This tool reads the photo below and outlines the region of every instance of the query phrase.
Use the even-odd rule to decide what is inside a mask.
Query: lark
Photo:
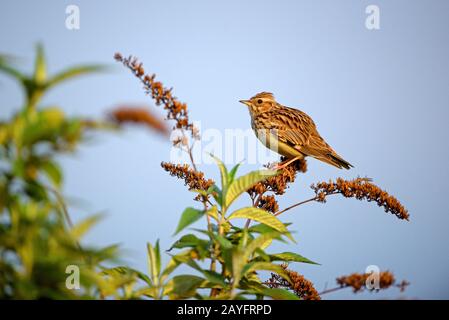
[[[305,113],[299,110],[281,105],[275,99],[272,93],[266,92],[262,92],[257,94],[248,100],[239,100],[248,107],[251,118],[251,125],[257,137],[265,146],[281,155],[285,156],[287,160],[280,164],[276,165],[275,169],[281,169],[297,160],[303,159],[309,156],[339,168],[349,169],[353,166],[336,153],[326,142],[320,135],[312,118]]]

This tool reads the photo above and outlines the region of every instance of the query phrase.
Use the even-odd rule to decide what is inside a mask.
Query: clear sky
[[[20,64],[31,69],[34,45],[41,40],[45,47],[51,73],[69,65],[89,62],[114,64],[112,57],[116,51],[136,55],[144,62],[147,71],[154,72],[165,85],[174,87],[175,96],[188,103],[192,119],[200,121],[202,130],[248,129],[250,125],[248,111],[238,101],[261,91],[271,91],[282,104],[302,109],[314,119],[323,137],[347,160],[356,166],[351,171],[342,171],[312,159],[307,173],[300,176],[280,202],[282,207],[310,197],[310,183],[338,177],[368,176],[401,200],[411,214],[410,222],[400,221],[374,204],[333,197],[325,205],[314,203],[289,212],[284,219],[293,223],[298,243],[276,248],[299,252],[322,266],[298,265],[292,267],[316,283],[317,290],[333,287],[337,276],[354,272],[363,272],[369,264],[393,271],[399,280],[406,279],[412,284],[404,294],[395,289],[375,294],[353,295],[349,289],[332,294],[326,298],[449,298],[449,245],[447,197],[448,165],[449,73],[449,1],[439,1],[225,1],[16,1],[2,1],[0,8],[0,52],[17,56]],[[106,218],[89,236],[89,243],[100,244],[121,243],[128,261],[134,266],[145,270],[145,243],[160,238],[164,248],[168,248],[175,239],[171,237],[180,214],[185,207],[194,205],[191,195],[180,182],[169,176],[160,168],[160,162],[170,160],[170,143],[146,130],[134,128],[117,134],[99,133],[73,156],[61,159],[67,173],[64,193],[72,200],[72,216],[80,218],[89,213],[106,212]],[[47,96],[44,101],[47,105],[59,104],[68,114],[102,117],[108,109],[119,103],[152,103],[143,93],[138,82],[125,69],[115,66],[112,72],[84,78],[64,85]],[[2,76],[0,80],[0,117],[9,116],[21,105],[22,94],[15,83]],[[66,7],[71,3],[80,7],[80,30],[69,30],[65,27]],[[380,7],[380,30],[367,30],[365,8],[372,3]],[[213,165],[204,164],[199,167],[213,178],[219,178]],[[260,168],[255,164],[244,164],[241,173]]]

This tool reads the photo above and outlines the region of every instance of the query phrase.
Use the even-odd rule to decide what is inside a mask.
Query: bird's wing
[[[276,131],[276,135],[280,141],[298,149],[309,144],[310,138],[316,133],[316,127],[312,119],[302,111],[285,107],[277,111],[271,116],[273,123],[273,127]]]
[[[352,165],[339,156],[325,141],[319,134],[313,121],[308,115],[301,111],[293,108],[284,107],[277,110],[275,114],[271,115],[272,123],[272,128],[276,130],[276,134],[279,140],[280,141],[289,145],[305,155],[313,157],[317,159],[335,166],[339,168],[344,168],[349,169]]]

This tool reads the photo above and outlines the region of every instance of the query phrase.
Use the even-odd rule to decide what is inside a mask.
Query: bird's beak
[[[244,104],[248,106],[249,108],[250,104],[250,100],[239,100],[239,102]]]

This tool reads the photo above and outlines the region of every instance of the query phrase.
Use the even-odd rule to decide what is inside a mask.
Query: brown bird
[[[288,157],[286,161],[276,166],[276,169],[280,169],[297,160],[310,156],[339,168],[349,169],[353,166],[336,153],[324,140],[318,132],[315,124],[311,118],[305,113],[296,109],[284,106],[276,102],[272,93],[265,92],[261,92],[252,97],[250,100],[240,100],[240,102],[248,106],[251,118],[251,125],[258,139],[267,147],[283,156]]]

